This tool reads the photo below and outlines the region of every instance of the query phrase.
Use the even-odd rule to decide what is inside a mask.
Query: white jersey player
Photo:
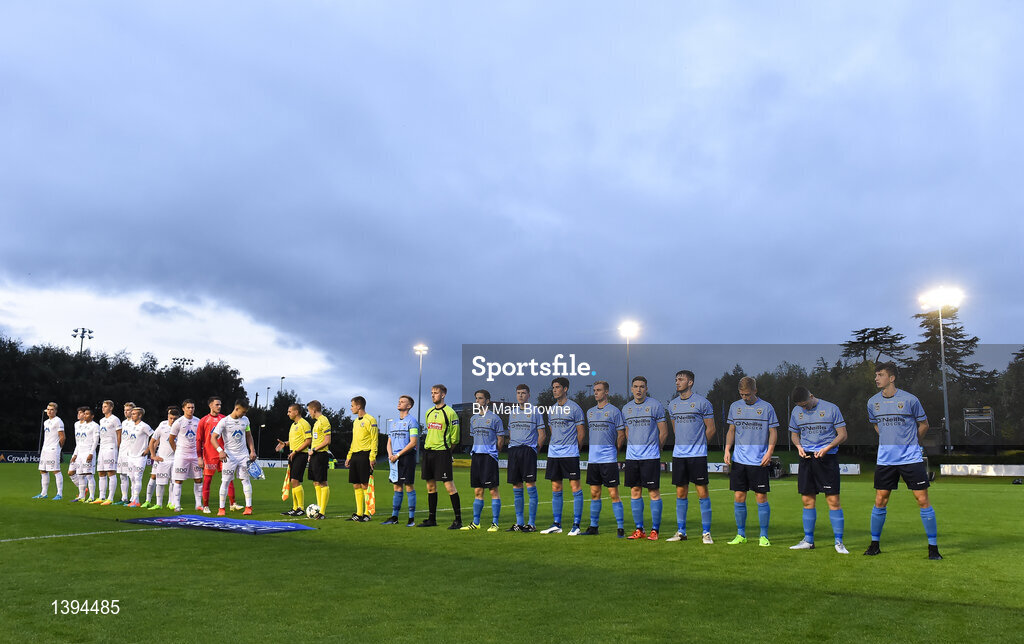
[[[172,425],[181,415],[179,408],[173,407],[168,410],[167,420],[161,422],[150,439],[150,452],[153,456],[153,464],[151,472],[151,479],[155,481],[156,491],[156,502],[149,507],[150,496],[147,490],[146,502],[141,507],[154,510],[162,508],[164,492],[170,481],[175,451],[169,440]]]
[[[71,502],[93,502],[95,498],[95,481],[93,474],[95,466],[99,427],[93,420],[93,414],[91,408],[81,406],[78,410],[79,420],[75,425],[76,446],[69,467],[69,475],[79,488],[79,495]]]
[[[97,470],[99,474],[99,493],[95,503],[106,505],[112,505],[117,480],[115,471],[117,467],[118,452],[121,436],[121,422],[113,413],[114,405],[112,401],[107,400],[102,403],[103,416],[99,421],[99,451],[97,463]]]
[[[172,470],[172,481],[170,504],[175,511],[181,511],[181,500],[182,484],[187,477],[193,479],[193,487],[196,511],[202,511],[202,490],[203,466],[199,461],[196,444],[199,420],[194,417],[195,403],[190,399],[186,399],[182,404],[183,415],[174,422],[171,428],[169,441],[174,451],[174,460]]]
[[[225,516],[225,505],[229,484],[236,475],[241,480],[245,496],[246,504],[243,515],[252,515],[252,487],[248,470],[248,461],[257,459],[248,420],[245,414],[250,406],[248,400],[243,398],[236,401],[233,412],[219,421],[212,433],[224,441],[224,448],[217,446],[217,452],[223,464],[221,472],[220,505],[218,516]]]
[[[120,480],[120,489],[121,491],[120,500],[113,505],[126,505],[130,500],[130,465],[128,455],[128,447],[130,442],[128,438],[131,433],[134,423],[132,420],[132,411],[135,406],[131,401],[124,404],[124,417],[125,419],[121,425],[121,429],[117,459],[116,472]]]
[[[48,497],[49,483],[49,475],[53,472],[56,482],[56,493],[54,500],[62,500],[63,478],[61,470],[61,449],[65,440],[64,422],[57,416],[58,407],[55,402],[49,402],[46,408],[47,419],[43,423],[43,440],[38,469],[41,475],[41,493],[32,498],[40,499]]]
[[[128,462],[128,469],[131,480],[131,501],[127,507],[140,507],[139,501],[144,473],[149,452],[149,445],[153,430],[143,419],[145,412],[144,408],[136,407],[132,410],[132,422],[127,439],[126,458]]]

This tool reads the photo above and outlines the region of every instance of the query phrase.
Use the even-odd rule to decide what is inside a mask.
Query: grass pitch
[[[322,639],[333,641],[792,641],[925,642],[1010,641],[1019,638],[1021,608],[1024,604],[1024,560],[1021,556],[1022,488],[1004,480],[940,479],[932,488],[944,561],[929,561],[918,510],[909,491],[898,489],[890,502],[880,557],[864,557],[873,494],[871,473],[842,478],[848,557],[834,552],[824,499],[820,499],[816,551],[788,551],[802,537],[801,506],[794,477],[772,482],[771,549],[756,546],[757,508],[749,499],[748,545],[727,546],[735,530],[727,477],[711,475],[714,546],[701,545],[695,492],[689,514],[690,542],[665,543],[675,528],[674,489],[667,474],[661,543],[618,540],[607,496],[598,537],[446,531],[452,515],[446,494],[440,493],[439,528],[423,529],[379,525],[390,513],[391,490],[385,470],[376,472],[378,513],[373,524],[343,522],[355,505],[344,471],[334,471],[328,520],[315,523],[317,531],[256,536],[181,529],[153,530],[116,520],[164,513],[29,499],[40,490],[36,465],[3,465],[0,484],[0,565],[5,589],[0,615],[6,633],[23,641],[282,641]],[[291,502],[280,502],[280,471],[268,470],[268,480],[255,482],[255,519],[279,520]],[[54,615],[53,600],[120,600],[119,615]],[[473,505],[467,469],[456,470],[466,521]],[[539,528],[551,521],[550,487],[541,481]],[[502,528],[514,521],[511,486],[503,485]],[[419,518],[428,502],[424,483],[417,483]],[[186,483],[182,506],[192,507],[191,487]],[[571,523],[572,497],[566,493],[565,511]],[[482,524],[489,525],[490,503],[486,501]],[[589,500],[584,507],[584,526],[589,522]],[[75,488],[65,479],[67,499]],[[307,481],[306,501],[315,498]],[[628,498],[625,523],[631,528]]]

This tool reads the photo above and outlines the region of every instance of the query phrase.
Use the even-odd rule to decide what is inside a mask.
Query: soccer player
[[[197,441],[199,420],[194,416],[195,404],[192,399],[185,399],[182,403],[182,415],[171,426],[168,441],[174,452],[174,460],[172,466],[172,474],[173,480],[169,502],[169,508],[181,512],[182,483],[188,478],[193,479],[193,490],[195,510],[201,512],[203,507],[202,496],[203,467],[200,461],[197,449]]]
[[[473,520],[469,525],[463,526],[461,530],[474,530],[479,529],[484,500],[484,488],[489,488],[491,499],[492,523],[487,532],[497,532],[501,507],[501,499],[498,487],[499,483],[498,458],[507,434],[499,416],[489,409],[491,403],[490,394],[487,390],[480,389],[474,393],[475,409],[480,411],[471,415],[470,430],[473,440],[471,460],[470,483],[474,490]]]
[[[137,508],[141,506],[140,502],[141,488],[149,450],[149,445],[153,430],[144,420],[145,409],[141,407],[134,407],[131,411],[132,424],[124,423],[121,428],[129,427],[129,434],[123,441],[127,442],[126,454],[127,470],[131,479],[131,497],[127,507]]]
[[[79,486],[79,495],[70,502],[95,502],[95,480],[93,476],[99,427],[93,420],[93,413],[89,407],[84,406],[78,408],[79,421],[75,424],[76,446],[69,467],[69,477]]]
[[[627,538],[636,540],[645,538],[657,542],[660,528],[663,504],[660,494],[660,453],[668,434],[668,427],[665,417],[665,410],[660,402],[647,396],[647,379],[641,375],[632,378],[631,389],[634,398],[624,406],[622,411],[626,426],[626,456],[624,472],[625,485],[631,488],[631,510],[636,530]],[[641,492],[646,487],[650,498],[652,522],[650,534],[644,533],[644,503]]]
[[[38,469],[41,476],[41,493],[31,498],[43,499],[48,497],[50,473],[54,476],[56,487],[56,494],[53,500],[62,500],[63,478],[61,468],[61,450],[65,440],[64,422],[57,416],[58,408],[57,402],[50,402],[46,407],[47,418],[43,423],[43,440]]]
[[[169,440],[172,425],[182,416],[181,410],[176,407],[170,407],[167,411],[167,419],[161,422],[151,437],[149,449],[153,463],[151,470],[151,480],[155,482],[156,492],[155,503],[149,506],[150,497],[148,490],[146,501],[141,507],[153,510],[161,509],[163,503],[164,493],[171,479],[175,451]],[[169,504],[169,509],[173,509],[173,504]]]
[[[223,440],[223,447],[217,444],[216,451],[223,464],[221,471],[221,479],[218,516],[224,516],[229,484],[236,476],[241,480],[245,499],[244,515],[252,515],[252,487],[247,464],[257,458],[248,419],[245,415],[249,408],[249,400],[242,398],[235,401],[232,413],[219,421],[211,434],[212,438]]]
[[[891,491],[897,488],[900,477],[912,492],[918,504],[928,543],[928,557],[932,560],[942,560],[937,545],[937,523],[934,509],[930,503],[928,493],[929,481],[919,441],[929,429],[928,419],[917,397],[894,386],[899,371],[894,363],[888,362],[877,365],[874,384],[881,390],[868,400],[868,417],[879,436],[879,445],[874,482],[876,497],[871,519],[871,543],[864,555],[877,555],[881,553],[879,545]]]
[[[426,412],[425,419],[426,434],[422,456],[421,476],[425,480],[428,494],[428,517],[415,527],[437,527],[436,516],[438,497],[436,485],[437,480],[442,481],[449,495],[455,517],[448,530],[462,529],[462,518],[459,494],[453,480],[452,455],[453,448],[458,445],[460,437],[458,416],[452,407],[445,404],[447,389],[442,383],[431,387],[431,396],[434,406]]]
[[[757,501],[760,530],[759,546],[766,547],[771,546],[768,536],[770,509],[766,494],[770,491],[768,466],[777,440],[777,430],[779,423],[773,407],[765,401],[758,398],[755,378],[745,376],[740,379],[738,388],[741,399],[731,405],[728,420],[729,425],[724,453],[724,463],[730,466],[730,489],[734,491],[734,511],[738,534],[727,544],[735,545],[747,542],[745,528],[747,515],[746,498],[748,490],[753,490]],[[735,444],[735,459],[732,453]]]
[[[840,502],[840,471],[837,453],[839,447],[847,438],[846,423],[837,405],[816,398],[806,387],[798,386],[793,390],[792,399],[794,405],[789,422],[789,430],[800,457],[798,476],[798,492],[802,495],[804,539],[789,549],[797,550],[814,549],[814,531],[817,515],[815,506],[817,493],[824,493],[828,504],[830,521],[833,528],[835,551],[841,554],[849,554],[843,543],[844,517]]]
[[[577,403],[568,399],[570,381],[564,377],[559,377],[552,380],[552,393],[556,401],[548,413],[550,432],[550,439],[548,445],[548,455],[545,478],[551,481],[552,497],[553,523],[549,528],[542,530],[540,534],[554,534],[563,532],[561,525],[563,505],[563,480],[568,478],[573,495],[574,503],[573,526],[568,536],[579,536],[583,505],[583,495],[580,479],[580,452],[585,433],[584,416],[582,410]]]
[[[311,431],[311,443],[308,470],[309,478],[313,482],[317,504],[320,510],[314,519],[324,519],[326,515],[326,509],[329,498],[330,490],[328,484],[328,471],[329,447],[331,442],[332,430],[329,419],[323,413],[322,404],[316,399],[307,404],[307,410],[310,416],[314,421]]]
[[[414,485],[416,458],[416,448],[419,438],[419,425],[417,419],[409,413],[416,402],[411,396],[403,395],[399,398],[397,408],[400,417],[394,420],[388,430],[387,450],[390,467],[389,480],[394,484],[393,509],[392,516],[382,523],[386,525],[398,524],[398,515],[403,499],[403,488],[408,497],[408,518],[407,527],[415,527],[416,492]]]
[[[312,428],[302,415],[302,407],[296,403],[291,403],[286,414],[292,422],[290,429],[288,441],[278,441],[277,451],[282,452],[285,447],[289,448],[288,458],[291,494],[293,509],[282,513],[287,516],[304,516],[304,490],[302,486],[304,475],[308,462],[308,450],[312,441]]]
[[[223,441],[212,436],[212,431],[224,416],[221,412],[222,402],[218,396],[208,398],[209,414],[200,420],[197,429],[197,452],[204,465],[204,469],[202,489],[202,512],[210,515],[209,498],[212,478],[216,473],[221,471],[222,463],[217,452],[217,447],[223,447]],[[235,489],[233,480],[229,483],[228,494],[231,510],[241,509],[235,502]]]
[[[692,390],[696,378],[691,370],[679,370],[675,377],[677,397],[670,402],[667,409],[674,433],[675,441],[673,452],[673,483],[676,487],[676,502],[677,532],[666,541],[682,541],[687,539],[687,520],[689,483],[693,482],[698,492],[702,529],[702,544],[713,544],[710,531],[712,514],[708,486],[707,444],[716,431],[713,408],[708,400]]]
[[[353,484],[356,503],[356,512],[350,517],[351,521],[369,522],[370,516],[366,505],[368,484],[372,474],[377,454],[379,429],[376,419],[365,411],[365,397],[357,396],[351,399],[350,409],[357,416],[353,423],[353,437],[345,463],[349,470],[349,482]]]
[[[114,404],[111,400],[104,400],[101,409],[103,416],[99,422],[99,451],[97,469],[99,473],[99,494],[94,503],[105,505],[112,505],[117,484],[117,477],[116,472],[119,446],[121,434],[121,421],[113,414]]]
[[[117,459],[116,472],[120,481],[120,500],[112,505],[125,505],[130,502],[131,494],[130,481],[131,483],[130,470],[131,464],[128,456],[129,438],[133,426],[132,413],[135,406],[133,402],[125,402],[124,407],[124,420],[121,425]]]
[[[507,480],[513,487],[516,521],[506,532],[536,532],[536,516],[538,504],[538,492],[536,487],[537,469],[537,454],[543,443],[545,425],[543,415],[539,409],[529,406],[530,388],[525,384],[521,384],[516,387],[517,402],[509,416],[509,439]],[[528,519],[524,519],[524,485],[529,497],[529,510]]]
[[[618,453],[625,441],[625,425],[621,410],[608,402],[609,384],[605,381],[596,381],[593,386],[593,392],[597,405],[587,410],[586,416],[590,434],[588,464],[586,482],[590,487],[590,525],[583,535],[598,535],[599,518],[602,507],[602,486],[607,486],[612,503],[613,512],[617,525],[617,534],[619,538],[624,538],[624,508],[618,492],[619,480]]]

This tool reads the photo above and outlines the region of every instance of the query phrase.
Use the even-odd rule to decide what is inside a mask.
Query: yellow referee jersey
[[[324,445],[318,448],[316,447],[331,434],[331,425],[326,415],[321,415],[315,422],[312,428],[312,436],[311,451],[324,452],[329,449],[329,445]]]
[[[376,419],[371,414],[365,414],[360,418],[355,419],[353,423],[353,436],[351,446],[347,458],[351,458],[353,453],[361,451],[370,451],[370,463],[375,463],[378,446],[378,437],[379,431]]]
[[[312,438],[312,432],[310,424],[305,419],[300,417],[297,421],[293,422],[289,431],[289,446],[292,451],[298,451],[299,447],[308,439]]]

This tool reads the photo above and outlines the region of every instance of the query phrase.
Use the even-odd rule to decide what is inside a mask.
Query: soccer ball
[[[320,507],[316,504],[311,504],[306,508],[305,513],[308,518],[313,518],[320,513]]]

